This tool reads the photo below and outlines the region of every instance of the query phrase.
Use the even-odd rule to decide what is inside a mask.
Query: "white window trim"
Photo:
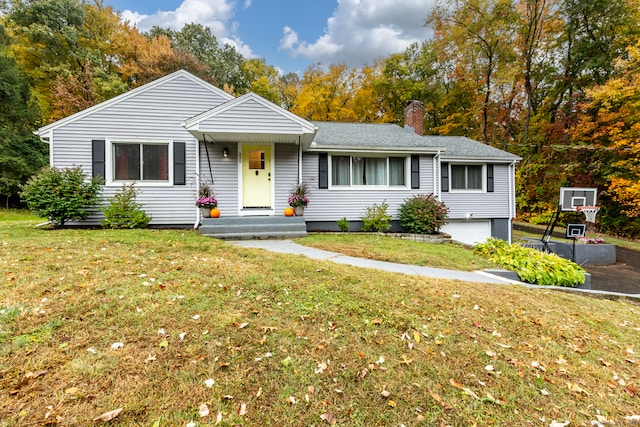
[[[335,190],[343,191],[356,190],[378,190],[382,189],[391,190],[405,190],[410,188],[410,162],[411,156],[406,154],[380,154],[358,153],[331,153],[328,157],[328,190]],[[349,157],[350,166],[349,175],[350,182],[351,182],[353,167],[352,168],[353,157],[379,158],[383,158],[387,159],[387,183],[389,182],[389,175],[390,171],[389,162],[389,157],[404,158],[405,160],[404,171],[404,185],[353,185],[350,183],[349,185],[334,185],[332,179],[333,175],[332,171],[333,167],[333,163],[332,159],[334,156],[339,157]]]
[[[173,140],[157,138],[121,137],[115,138],[107,138],[105,150],[105,174],[106,172],[105,183],[106,186],[118,186],[127,185],[134,182],[137,187],[169,187],[173,186],[174,169]],[[114,144],[127,144],[164,145],[168,146],[168,181],[130,180],[115,180],[114,160],[115,154]]]
[[[451,162],[448,164],[449,188],[449,193],[487,193],[487,180],[486,163],[460,162]],[[482,185],[482,189],[454,189],[453,185],[452,166],[478,166],[478,165],[482,166],[481,175]]]

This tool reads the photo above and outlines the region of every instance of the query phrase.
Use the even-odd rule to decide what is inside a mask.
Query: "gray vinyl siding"
[[[508,218],[510,210],[509,207],[509,165],[505,164],[494,164],[494,192],[442,192],[441,199],[449,209],[449,218],[456,219],[464,219],[467,213],[472,213],[474,219]]]
[[[184,76],[177,77],[105,107],[53,128],[51,139],[51,164],[55,167],[62,168],[81,166],[87,175],[91,177],[91,139],[106,139],[127,137],[186,142],[186,185],[173,187],[171,175],[169,184],[162,186],[139,184],[138,202],[142,204],[145,211],[152,216],[151,225],[194,225],[197,218],[197,210],[194,204],[197,195],[196,180],[196,139],[180,125],[182,121],[228,100],[216,90],[212,90]],[[121,188],[122,183],[114,183],[103,187],[102,197],[105,201]],[[90,224],[100,222],[101,214],[90,216],[85,223]]]
[[[275,215],[281,215],[283,211],[288,205],[288,198],[291,190],[298,180],[298,152],[299,146],[291,144],[275,144],[276,155],[275,186]]]
[[[221,112],[208,119],[203,120],[199,125],[199,130],[205,132],[209,130],[215,130],[215,132],[223,133],[227,132],[232,133],[261,133],[265,134],[274,133],[294,134],[302,132],[300,124],[276,111],[264,107],[264,105],[254,100],[248,100],[248,101],[227,110]]]
[[[335,221],[344,217],[350,220],[359,220],[364,213],[366,207],[384,202],[389,205],[387,212],[395,219],[398,219],[398,209],[406,199],[416,194],[429,194],[434,192],[433,171],[433,156],[427,155],[420,155],[420,189],[411,189],[407,181],[407,188],[394,188],[382,189],[378,188],[366,189],[361,188],[353,189],[318,189],[318,153],[305,152],[303,156],[303,179],[310,183],[311,192],[309,196],[310,202],[305,211],[305,218],[309,221]]]

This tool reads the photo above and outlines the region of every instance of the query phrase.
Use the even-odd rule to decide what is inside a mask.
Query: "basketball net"
[[[585,215],[585,220],[588,222],[595,223],[595,220],[596,216],[600,209],[600,207],[596,206],[578,206],[576,209],[581,212]]]

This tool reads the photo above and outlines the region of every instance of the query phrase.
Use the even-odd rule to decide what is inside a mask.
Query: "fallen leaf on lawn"
[[[408,365],[412,363],[413,363],[414,360],[409,358],[405,355],[404,354],[401,356],[402,360],[401,363]]]
[[[179,336],[179,338],[181,341],[185,339],[183,338],[185,338],[187,334],[183,332],[184,333],[180,333]]]
[[[261,396],[263,392],[262,386],[261,388],[260,386],[257,392],[256,391],[256,396],[257,398],[261,397]]]
[[[224,394],[223,399],[227,400],[231,400],[235,398],[231,395],[225,395]]]
[[[156,356],[152,354],[149,354],[147,358],[145,359],[145,363],[152,362],[150,361],[154,361],[156,360]]]
[[[493,371],[494,371],[494,369],[493,365],[486,365],[485,368],[485,370],[490,372]]]
[[[376,362],[377,365],[380,365],[385,362],[385,360],[384,356],[380,356],[378,360]]]
[[[320,416],[321,419],[327,422],[331,425],[335,425],[337,423],[337,419],[333,413],[332,411],[327,411],[327,412],[321,415]]]
[[[105,413],[93,419],[94,422],[107,422],[112,420],[116,418],[122,410],[124,408],[119,408]]]
[[[315,387],[313,385],[309,385],[311,386],[308,386],[307,390],[309,394],[313,394],[315,391]]]
[[[165,328],[160,328],[157,333],[157,334],[162,336],[166,335],[166,333],[164,329]]]
[[[548,396],[550,393],[545,389],[540,389],[539,392],[544,396]]]
[[[577,393],[581,393],[587,395],[585,396],[589,396],[589,393],[583,388],[577,384],[569,382],[568,381],[567,385],[569,389],[570,390]]]
[[[72,387],[65,390],[65,394],[77,394],[79,390],[79,388],[77,387]]]
[[[370,322],[374,325],[377,325],[382,324],[382,319],[376,318],[377,319],[374,319]]]
[[[391,392],[387,391],[389,390],[383,389],[381,393],[382,397],[387,398],[391,395]]]
[[[111,345],[111,349],[114,350],[119,349],[124,347],[124,344],[121,342],[116,342]]]
[[[215,425],[217,425],[222,421],[223,417],[221,412],[218,412],[217,415]]]
[[[296,400],[294,396],[289,396],[288,401],[291,404],[296,404]]]
[[[431,396],[443,409],[448,410],[452,410],[455,408],[449,404],[443,401],[441,397],[433,392],[431,390],[430,393]]]
[[[210,378],[208,380],[207,378],[204,382],[207,388],[212,388],[215,383],[214,379]]]
[[[485,353],[488,357],[493,358],[494,358],[498,355],[493,351],[489,350],[486,350]]]
[[[167,348],[168,346],[168,341],[166,340],[164,340],[160,342],[159,347],[163,348]]]
[[[396,406],[396,402],[392,400],[389,400],[387,404],[390,407],[395,408]]]
[[[238,413],[241,416],[243,416],[247,414],[247,408],[245,403],[242,403],[239,408]]]
[[[421,339],[421,336],[419,332],[415,330],[413,332],[413,336],[414,340],[416,343],[420,343]]]
[[[463,387],[462,383],[452,378],[450,380],[450,384],[455,387],[459,389],[462,389]]]
[[[238,329],[242,329],[246,328],[249,324],[248,322],[245,322],[241,324],[238,327]]]
[[[629,385],[624,388],[624,389],[628,394],[632,396],[638,394],[638,389],[630,385]]]
[[[628,421],[639,422],[640,422],[640,415],[633,415],[631,416],[625,416],[624,419]]]
[[[316,375],[317,374],[321,374],[322,373],[326,370],[328,366],[326,363],[322,362],[321,363],[320,362],[315,370]]]
[[[39,370],[41,371],[34,372],[30,372],[26,374],[25,373],[25,378],[30,379],[34,379],[39,377],[47,373],[47,370]]]
[[[201,316],[198,314],[195,315],[191,317],[193,318],[191,319],[195,320],[199,320]]]
[[[563,422],[559,422],[555,420],[554,420],[550,423],[549,427],[565,427],[570,424],[570,421]]]
[[[200,405],[199,410],[199,414],[201,418],[204,417],[208,416],[210,412],[207,404],[205,403],[204,403]]]

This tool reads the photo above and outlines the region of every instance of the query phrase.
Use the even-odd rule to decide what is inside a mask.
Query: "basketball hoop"
[[[596,206],[579,206],[575,209],[585,214],[585,220],[588,222],[595,223],[595,220],[596,216],[600,209],[600,207]]]

